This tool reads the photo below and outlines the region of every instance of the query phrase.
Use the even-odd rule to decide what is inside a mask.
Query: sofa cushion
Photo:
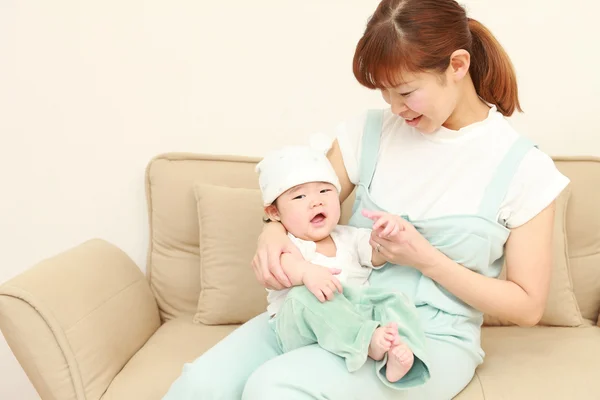
[[[571,271],[574,291],[583,317],[593,321],[597,320],[600,307],[600,214],[596,197],[600,195],[600,158],[586,157],[558,157],[554,159],[559,170],[571,179],[572,194],[567,212],[567,231]]]
[[[597,399],[599,395],[596,383],[597,373],[600,369],[600,328],[593,326],[578,329],[557,327],[537,327],[531,328],[509,327],[485,327],[482,332],[482,346],[486,354],[484,362],[475,372],[481,383],[485,400],[522,400],[539,399],[552,400],[575,399]]]
[[[548,298],[545,311],[539,324],[553,326],[579,326],[584,323],[574,294],[569,266],[568,250],[566,236],[566,214],[571,193],[570,185],[558,196],[556,201],[554,230],[553,239],[553,260],[552,273]],[[484,315],[484,325],[491,326],[499,326],[514,325],[509,321],[488,315]],[[504,267],[499,279],[506,279],[506,271]]]
[[[600,328],[588,326],[580,329],[553,327],[522,328],[518,327],[485,327],[482,331],[482,345],[486,355],[484,362],[477,370],[473,380],[455,399],[460,400],[529,400],[535,398],[551,400],[598,398],[594,384],[596,371],[600,370]],[[238,326],[208,326],[192,323],[190,316],[171,320],[162,326],[126,365],[113,381],[100,400],[124,400],[134,399],[157,400],[162,398],[172,383],[181,373],[184,363],[191,362],[236,328]]]
[[[193,323],[190,315],[173,319],[161,326],[158,330],[126,365],[114,379],[100,400],[129,400],[133,399],[158,400],[164,396],[175,379],[181,374],[184,363],[191,362],[235,329],[236,325],[220,326],[207,326]]]
[[[149,164],[146,170],[146,189],[150,229],[148,253],[147,273],[160,310],[162,319],[166,320],[188,314],[194,314],[197,308],[200,286],[199,232],[196,200],[194,195],[193,186],[195,182],[245,188],[258,188],[258,181],[254,169],[258,159],[232,156],[215,156],[180,153],[170,153],[155,157]]]
[[[235,324],[245,322],[267,309],[266,290],[258,284],[250,264],[255,253],[257,240],[263,226],[261,193],[258,189],[234,188],[212,185],[198,184],[193,187],[196,195],[199,224],[200,262],[200,293],[194,321],[209,325],[218,324]]]

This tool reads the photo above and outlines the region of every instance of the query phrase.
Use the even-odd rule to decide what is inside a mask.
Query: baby
[[[429,377],[424,348],[425,338],[419,324],[415,306],[402,294],[368,286],[368,279],[372,269],[384,267],[385,260],[369,245],[371,230],[338,225],[341,211],[339,198],[340,184],[336,174],[325,154],[326,150],[300,146],[289,146],[270,153],[257,166],[265,210],[268,220],[281,222],[304,258],[300,261],[288,253],[281,256],[282,267],[295,288],[268,292],[268,310],[281,349],[285,352],[316,343],[325,349],[343,358],[350,373],[358,370],[369,357],[380,362],[376,365],[381,381],[392,387],[410,372],[411,387],[425,382]],[[390,215],[382,217],[377,233],[397,230],[395,219]]]

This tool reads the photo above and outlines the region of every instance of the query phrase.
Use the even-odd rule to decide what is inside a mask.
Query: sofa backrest
[[[258,158],[177,153],[169,153],[155,157],[149,164],[146,171],[146,188],[150,228],[149,248],[147,262],[147,273],[161,312],[162,319],[166,320],[185,314],[195,314],[200,290],[200,263],[198,215],[193,185],[199,183],[245,188],[258,188],[257,176],[254,170]],[[584,317],[596,322],[600,305],[600,209],[595,205],[593,197],[600,194],[600,159],[590,158],[562,158],[555,158],[558,168],[572,180],[572,193],[567,212],[567,232],[573,284],[577,299]],[[347,221],[352,206],[353,195],[343,205],[342,222]]]

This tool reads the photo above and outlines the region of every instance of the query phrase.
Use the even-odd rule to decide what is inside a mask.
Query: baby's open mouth
[[[311,223],[315,223],[316,224],[320,223],[324,221],[326,217],[323,213],[318,213],[311,219]]]

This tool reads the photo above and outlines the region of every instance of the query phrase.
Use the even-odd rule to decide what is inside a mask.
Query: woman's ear
[[[464,49],[460,49],[453,52],[450,58],[450,63],[448,68],[448,72],[453,80],[457,82],[463,79],[467,74],[469,70],[470,64],[470,53]]]
[[[264,211],[268,218],[272,221],[280,221],[280,216],[276,206],[272,204],[266,207],[265,207]]]

